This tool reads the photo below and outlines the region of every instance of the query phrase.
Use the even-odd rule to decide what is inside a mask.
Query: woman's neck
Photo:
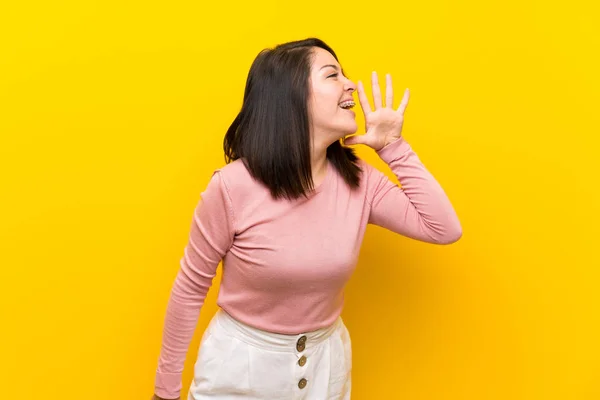
[[[313,152],[311,156],[311,167],[313,183],[315,187],[319,185],[324,179],[326,175],[327,171],[327,148],[317,151]]]

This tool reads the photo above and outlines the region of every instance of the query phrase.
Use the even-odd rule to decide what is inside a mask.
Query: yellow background
[[[436,246],[413,241],[369,226],[357,272],[349,283],[344,318],[352,334],[354,350],[354,399],[600,399],[600,260],[598,253],[600,198],[598,188],[600,14],[591,1],[579,0],[553,4],[541,1],[309,2],[76,2],[5,2],[0,8],[0,308],[0,387],[2,399],[147,399],[151,396],[166,303],[187,239],[193,209],[213,170],[223,165],[222,136],[239,109],[248,68],[260,49],[285,41],[318,35],[334,48],[350,77],[368,82],[370,70],[392,73],[397,93],[412,89],[403,132],[406,138],[447,191],[463,223],[464,237],[453,246]],[[184,390],[189,385],[199,337],[215,310],[216,286],[210,293],[185,365]],[[388,173],[386,167],[368,147],[358,154]]]

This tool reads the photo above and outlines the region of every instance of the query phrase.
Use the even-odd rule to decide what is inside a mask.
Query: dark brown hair
[[[280,198],[295,199],[305,195],[314,188],[311,168],[309,118],[308,103],[310,92],[310,71],[314,47],[319,47],[329,52],[338,60],[334,51],[319,38],[307,39],[280,44],[272,49],[265,49],[260,52],[252,63],[247,79],[241,110],[228,129],[223,142],[226,163],[241,158],[252,176],[267,186],[275,199]],[[327,148],[327,157],[349,186],[354,188],[359,186],[361,170],[357,163],[358,158],[352,149],[344,147],[339,139]]]

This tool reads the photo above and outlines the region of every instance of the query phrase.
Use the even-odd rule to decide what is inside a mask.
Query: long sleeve
[[[457,241],[462,235],[461,225],[450,201],[441,186],[421,162],[406,140],[402,137],[377,151],[380,158],[387,163],[400,182],[401,187],[389,180],[387,176],[375,168],[371,168],[371,172],[368,198],[371,204],[369,222],[410,238],[426,242],[438,244],[449,244]]]
[[[217,266],[232,245],[234,233],[234,218],[230,198],[218,170],[212,176],[195,209],[188,242],[180,262],[180,268],[173,284],[166,312],[161,349],[155,380],[155,394],[166,399],[178,398],[182,385],[181,380],[186,354],[197,324],[200,311],[216,273]]]

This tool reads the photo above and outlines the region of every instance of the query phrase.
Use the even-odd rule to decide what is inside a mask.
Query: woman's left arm
[[[392,182],[386,175],[369,165],[368,188],[367,196],[371,204],[369,222],[414,239],[430,243],[443,244],[450,244],[459,240],[462,235],[462,228],[453,206],[439,183],[425,167],[411,147],[404,138],[400,138],[376,152],[388,164],[400,182],[402,188]]]
[[[372,111],[361,82],[358,83],[358,96],[365,116],[366,134],[349,137],[344,140],[345,145],[364,144],[374,149],[377,153],[390,167],[400,182],[401,188],[389,180],[386,175],[367,164],[367,197],[371,206],[369,222],[384,227],[402,235],[426,242],[440,244],[448,244],[456,242],[462,235],[462,228],[452,205],[439,183],[425,167],[402,135],[402,128],[404,120],[404,113],[408,103],[409,93],[408,88],[397,110],[392,109],[393,93],[391,75],[386,75],[386,104],[384,108],[377,75],[374,71],[372,77],[372,88],[375,111]]]

